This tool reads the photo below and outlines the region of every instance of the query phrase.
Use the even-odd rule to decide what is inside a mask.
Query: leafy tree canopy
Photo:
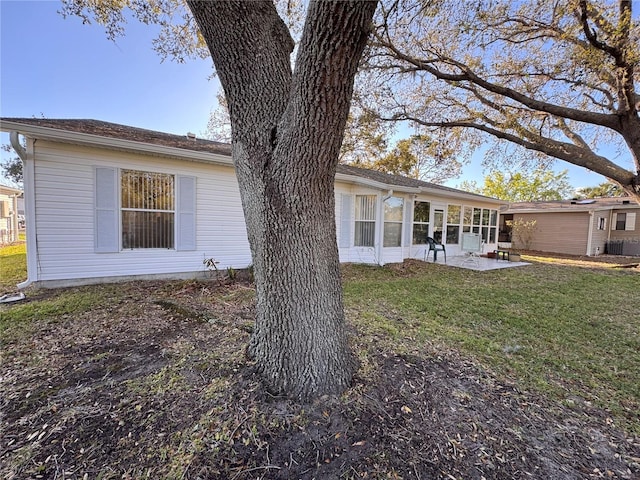
[[[21,187],[23,182],[23,166],[22,162],[19,157],[15,156],[1,162],[0,166],[3,176],[9,180],[15,185]],[[11,146],[6,144],[1,146],[2,150],[11,154],[13,151]]]
[[[557,173],[545,168],[537,168],[528,173],[495,171],[484,177],[484,184],[479,186],[476,182],[462,182],[460,189],[511,202],[559,200],[570,197],[574,192],[568,181],[568,170]]]
[[[626,193],[620,186],[610,182],[606,182],[592,187],[582,187],[577,190],[577,198],[585,199],[590,198],[596,198],[619,197],[626,196]]]
[[[362,75],[357,80],[357,91],[349,117],[341,150],[341,162],[348,163],[391,173],[407,175],[438,183],[459,176],[461,167],[468,159],[470,151],[465,151],[454,137],[437,134],[422,134],[398,141],[396,147],[390,147],[395,130],[395,126],[370,113],[378,95],[374,92],[377,87],[368,76]],[[180,62],[196,57],[207,58],[209,51],[184,0],[102,0],[98,1],[78,0],[62,0],[62,7],[60,13],[64,16],[78,16],[86,23],[95,23],[104,26],[107,37],[112,40],[124,34],[128,16],[132,16],[145,24],[155,24],[159,26],[159,33],[152,46],[162,59],[170,59]],[[212,140],[229,142],[231,138],[231,128],[224,91],[217,95],[218,105],[212,110],[205,135]],[[275,0],[276,7],[289,28],[293,39],[298,43],[302,30],[306,6],[304,2],[292,0]]]
[[[392,174],[408,176],[436,183],[442,183],[449,179],[459,177],[463,163],[455,158],[455,152],[448,148],[446,141],[439,141],[424,135],[413,135],[408,138],[399,140],[391,150],[379,155],[357,160],[354,164]]]

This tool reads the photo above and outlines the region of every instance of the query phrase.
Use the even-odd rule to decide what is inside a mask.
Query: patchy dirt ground
[[[517,389],[454,353],[426,345],[419,355],[409,357],[358,344],[358,331],[353,331],[354,346],[365,362],[353,387],[339,398],[323,398],[307,406],[267,395],[243,355],[253,319],[253,290],[244,284],[221,286],[214,282],[139,282],[119,285],[36,292],[31,301],[65,295],[100,294],[92,307],[72,314],[47,314],[2,345],[0,416],[0,477],[10,479],[44,478],[49,479],[336,479],[341,478],[396,479],[640,479],[640,439],[625,436],[605,413],[585,404],[564,405]]]

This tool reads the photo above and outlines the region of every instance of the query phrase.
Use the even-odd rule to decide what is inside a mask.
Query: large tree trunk
[[[359,58],[366,43],[376,2],[311,1],[295,67],[292,74],[289,57],[293,46],[289,33],[271,2],[225,1],[215,2],[188,1],[210,50],[228,101],[232,128],[232,148],[253,258],[257,290],[257,319],[249,350],[270,391],[302,399],[343,390],[351,381],[355,365],[346,337],[335,229],[334,176]]]

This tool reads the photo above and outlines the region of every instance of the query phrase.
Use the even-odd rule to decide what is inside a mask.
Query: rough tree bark
[[[334,176],[359,59],[366,43],[376,5],[374,1],[311,1],[308,9],[307,18],[293,73],[290,58],[294,45],[287,29],[270,1],[192,1],[188,4],[208,45],[228,101],[232,130],[232,153],[238,178],[254,265],[257,293],[257,319],[248,351],[271,392],[307,400],[323,394],[340,392],[350,384],[356,366],[346,338],[335,227]]]

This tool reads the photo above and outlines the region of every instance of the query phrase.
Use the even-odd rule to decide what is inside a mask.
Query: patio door
[[[444,206],[434,205],[432,212],[432,226],[433,224],[432,236],[436,243],[443,243],[444,217]]]

